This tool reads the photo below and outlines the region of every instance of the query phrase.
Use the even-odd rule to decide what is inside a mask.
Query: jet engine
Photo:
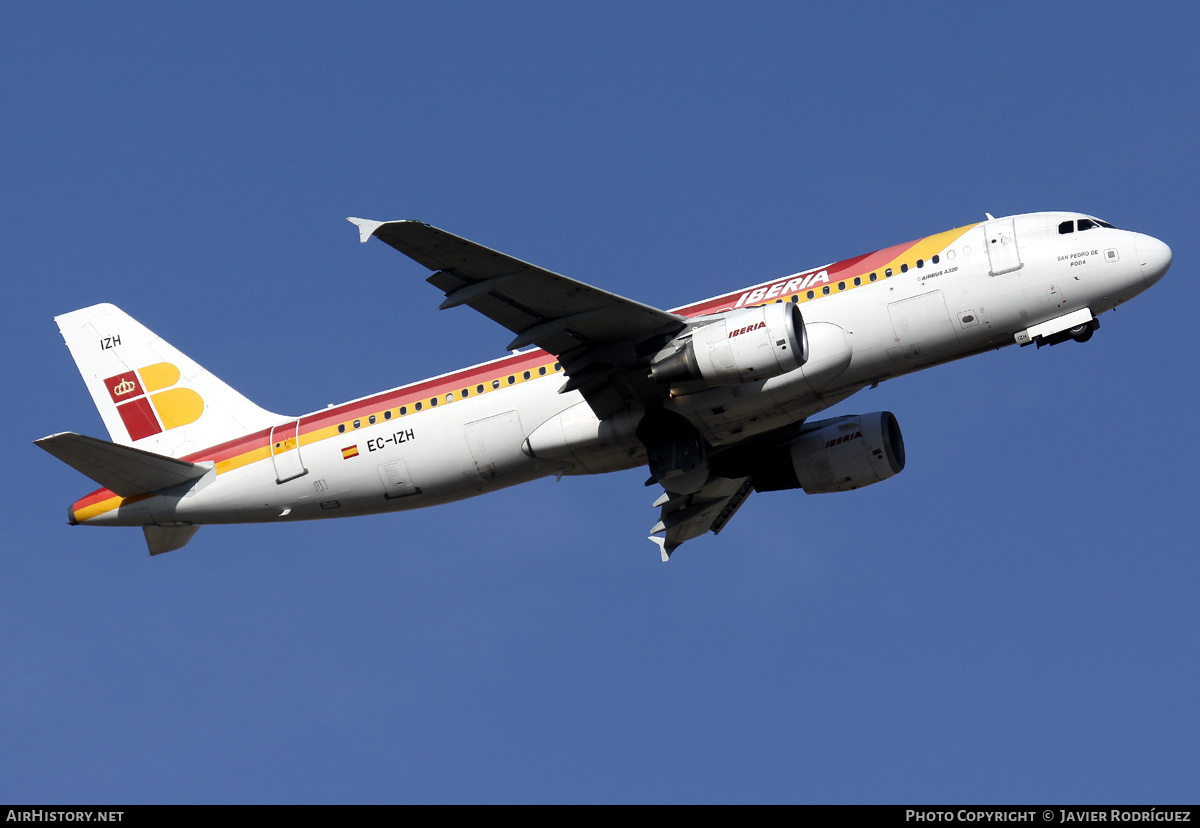
[[[801,488],[808,494],[839,492],[860,488],[888,479],[903,470],[905,463],[903,440],[897,420],[891,412],[875,412],[829,419],[808,424],[800,436],[768,456],[761,457],[750,473],[757,491],[768,491]]]
[[[802,367],[808,357],[808,344],[803,319],[798,307],[791,303],[775,303],[732,311],[721,315],[712,321],[691,329],[670,343],[652,359],[650,368],[655,380],[665,385],[702,381],[712,385],[729,385],[774,377]]]

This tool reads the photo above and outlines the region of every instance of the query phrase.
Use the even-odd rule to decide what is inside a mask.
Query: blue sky
[[[1195,231],[1198,12],[1185,5],[1090,4],[473,4],[10,4],[0,11],[0,260],[11,300],[3,304],[6,519],[0,549],[0,802],[1196,802],[1200,767],[1196,482]],[[904,429],[909,465],[899,478],[847,495],[756,494],[721,535],[691,542],[665,567],[645,534],[656,517],[643,471],[530,485],[424,512],[304,525],[205,527],[186,549],[150,560],[138,531],[67,527],[64,511],[91,483],[29,442],[53,431],[106,435],[51,318],[101,300],[116,303],[267,409],[299,413],[498,356],[511,335],[465,308],[440,313],[425,271],[379,243],[362,246],[344,217],[415,218],[638,300],[665,308],[999,214],[1077,209],[1169,242],[1175,267],[1154,289],[1109,315],[1087,345],[1003,350],[886,383],[839,406],[834,413],[893,410]]]

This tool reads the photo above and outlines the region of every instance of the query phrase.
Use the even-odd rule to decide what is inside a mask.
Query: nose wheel
[[[1091,339],[1095,329],[1098,325],[1098,320],[1093,320],[1074,327],[1066,332],[1069,337],[1077,342],[1083,343]]]
[[[1038,337],[1035,341],[1038,348],[1046,345],[1053,346],[1072,339],[1077,342],[1086,342],[1091,339],[1094,333],[1100,326],[1099,319],[1093,319],[1049,336]]]

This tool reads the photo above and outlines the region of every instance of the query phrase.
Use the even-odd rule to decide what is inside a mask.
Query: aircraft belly
[[[522,417],[547,417],[579,399],[577,395],[557,395],[561,377],[547,377],[545,381],[528,383],[506,391],[364,427],[349,433],[306,445],[303,453],[308,473],[279,483],[275,461],[269,458],[219,474],[213,484],[182,497],[157,497],[131,504],[112,511],[107,520],[129,526],[157,522],[231,523],[314,519],[417,508],[466,498],[487,491],[535,479],[556,470],[527,456],[521,448],[525,438]],[[474,450],[468,434],[475,438]]]

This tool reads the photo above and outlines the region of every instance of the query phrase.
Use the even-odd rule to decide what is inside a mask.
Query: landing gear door
[[[1017,270],[1023,266],[1016,240],[1014,222],[1012,218],[991,221],[985,225],[985,234],[991,270],[990,275],[995,276]]]
[[[277,477],[277,483],[282,483],[306,474],[307,470],[301,460],[298,437],[299,427],[299,420],[275,427],[271,430],[269,446]]]

